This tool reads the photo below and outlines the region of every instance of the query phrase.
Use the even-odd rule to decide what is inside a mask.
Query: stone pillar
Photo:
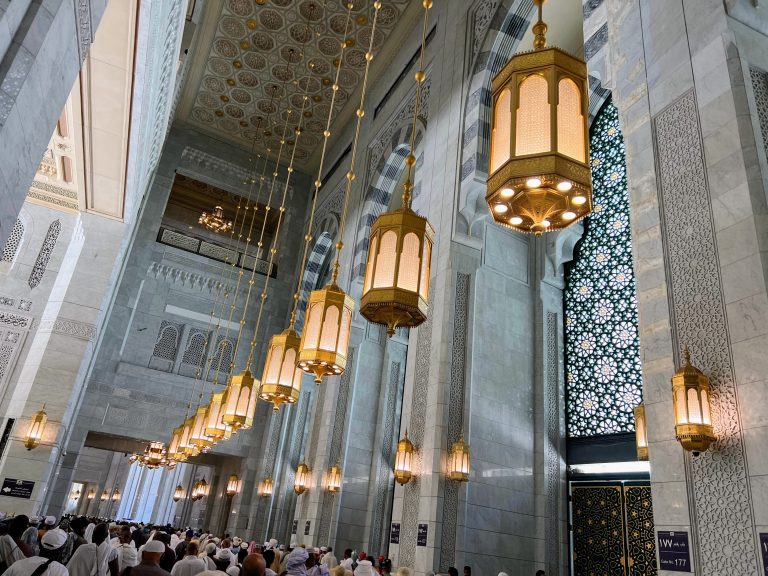
[[[609,84],[620,114],[625,141],[630,189],[644,387],[650,446],[651,476],[655,529],[687,532],[691,541],[693,570],[704,575],[762,574],[758,534],[768,530],[768,511],[762,504],[768,469],[764,448],[768,435],[764,413],[767,392],[765,351],[768,340],[768,298],[765,257],[766,182],[765,155],[748,68],[753,58],[763,58],[767,45],[765,16],[752,3],[678,0],[662,3],[607,0]],[[712,379],[712,414],[718,441],[706,452],[694,458],[675,441],[670,378],[681,363],[681,347],[689,346],[693,363]]]

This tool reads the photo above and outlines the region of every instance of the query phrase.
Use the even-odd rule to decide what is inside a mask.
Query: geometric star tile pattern
[[[298,165],[306,161],[321,142],[332,94],[332,87],[341,41],[347,42],[333,117],[348,103],[351,95],[361,82],[366,63],[365,55],[370,39],[373,14],[373,0],[355,0],[348,31],[345,37],[346,3],[337,0],[226,0],[222,4],[205,63],[186,122],[249,146],[255,142],[257,151],[277,150],[290,103],[297,112],[301,106],[301,95],[306,91],[310,98],[303,122],[304,129],[294,156]],[[374,55],[378,52],[396,26],[410,0],[384,0],[380,9],[374,41]],[[269,102],[276,86],[276,104]]]

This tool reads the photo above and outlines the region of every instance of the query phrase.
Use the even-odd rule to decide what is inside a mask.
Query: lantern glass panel
[[[339,324],[339,309],[335,306],[329,306],[326,311],[320,344],[320,349],[325,350],[335,351],[336,348]]]
[[[421,278],[419,287],[420,291],[420,296],[426,301],[428,300],[429,286],[429,280],[431,261],[431,254],[432,244],[429,239],[425,237],[424,240],[423,254],[421,272]]]
[[[305,329],[304,339],[302,343],[304,349],[317,349],[320,335],[320,331],[322,324],[323,305],[319,303],[315,303],[310,306],[308,314],[308,320]]]
[[[374,236],[371,240],[369,249],[368,254],[368,260],[366,266],[364,293],[368,292],[371,286],[373,267],[376,255],[376,250],[377,246],[378,236]]]
[[[394,284],[395,271],[397,255],[397,235],[394,231],[390,230],[381,235],[381,244],[376,261],[376,268],[373,283],[373,288],[392,287]]]
[[[558,85],[557,132],[558,151],[563,154],[581,162],[585,162],[584,118],[582,114],[581,97],[580,91],[576,83],[571,78],[563,78]]]
[[[707,425],[711,425],[712,424],[708,394],[708,390],[701,390],[701,401],[702,411],[703,423]]]
[[[683,424],[688,423],[688,415],[686,405],[686,394],[684,389],[680,387],[675,393],[676,403],[675,401],[676,422],[679,424]]]
[[[284,386],[291,386],[291,380],[295,370],[296,360],[296,349],[291,348],[286,351],[280,374],[279,383]]]
[[[351,322],[351,310],[345,307],[342,312],[342,319],[339,334],[339,338],[337,348],[336,350],[338,354],[346,355]]]
[[[283,347],[280,345],[272,347],[267,364],[268,368],[267,374],[265,380],[268,382],[274,382],[278,381],[278,376],[280,373]]]
[[[697,390],[691,387],[687,392],[687,399],[688,419],[689,423],[702,424],[702,416],[699,404],[699,400]]]
[[[511,89],[504,89],[497,100],[494,115],[494,126],[492,132],[491,165],[491,172],[494,172],[506,162],[510,159],[511,145],[510,141],[511,115]]]
[[[548,94],[548,82],[544,77],[538,74],[532,74],[523,80],[519,87],[519,99],[518,103],[515,142],[515,155],[520,156],[551,151],[551,118]]]
[[[419,272],[420,254],[420,249],[418,236],[414,232],[409,232],[404,236],[399,265],[397,287],[414,292],[418,289]]]

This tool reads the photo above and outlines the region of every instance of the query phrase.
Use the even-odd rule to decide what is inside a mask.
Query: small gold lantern
[[[369,248],[360,313],[370,322],[387,325],[387,333],[391,338],[398,327],[414,327],[424,323],[427,314],[431,256],[434,231],[428,220],[411,210],[408,199],[402,209],[382,214],[374,222],[371,229]],[[410,199],[411,180],[404,185],[409,189],[404,197]],[[416,161],[413,155],[409,155],[406,162]]]
[[[240,481],[237,475],[233,474],[229,476],[226,488],[226,495],[230,497],[234,496],[240,492]]]
[[[95,491],[92,487],[88,492],[87,495],[87,499],[89,500],[93,500],[95,497]]]
[[[101,495],[100,499],[103,503],[103,501],[107,501],[109,498],[108,490],[104,489]]]
[[[312,291],[309,297],[305,324],[301,339],[297,365],[302,370],[315,375],[315,383],[320,384],[323,376],[341,375],[346,367],[350,330],[354,307],[354,301],[336,283],[337,268],[335,268],[332,282],[322,289]]]
[[[692,451],[694,455],[707,450],[711,443],[716,440],[711,418],[710,405],[710,386],[709,379],[701,371],[690,364],[690,354],[687,346],[684,351],[684,366],[679,369],[671,379],[672,387],[676,437],[686,451]]]
[[[448,472],[447,476],[449,480],[464,482],[468,481],[470,476],[470,453],[469,446],[464,442],[463,435],[458,441],[453,444],[449,453]]]
[[[645,406],[642,402],[634,408],[637,458],[640,461],[647,461],[649,458],[647,432]]]
[[[328,492],[332,494],[336,494],[340,491],[342,483],[342,473],[340,465],[334,465],[330,467],[327,476],[327,482],[326,484]]]
[[[222,420],[224,409],[222,402],[224,396],[224,392],[212,393],[206,409],[204,434],[214,445],[225,437],[227,430],[227,426]]]
[[[235,431],[249,429],[252,425],[258,396],[259,382],[254,379],[250,371],[247,369],[242,372],[231,377],[223,395],[223,403],[222,422]]]
[[[174,491],[173,496],[173,501],[175,502],[179,502],[184,496],[184,491],[182,486],[178,484]]]
[[[295,477],[294,490],[297,495],[301,495],[309,489],[310,478],[311,470],[305,462],[298,465]]]
[[[199,450],[192,441],[192,431],[194,424],[196,415],[189,416],[182,425],[182,431],[179,442],[179,448],[187,457],[192,456],[196,456],[199,452]]]
[[[193,488],[191,498],[193,501],[197,501],[208,495],[208,484],[204,477],[196,482]]]
[[[121,497],[121,493],[119,489],[117,488],[116,488],[113,493],[112,496],[112,501],[119,501]]]
[[[495,221],[505,227],[536,234],[564,228],[588,215],[592,208],[592,186],[589,164],[587,69],[585,62],[555,47],[547,47],[545,36],[547,26],[542,20],[542,5],[545,0],[533,0],[538,7],[538,21],[534,26],[534,50],[516,54],[492,80],[492,124],[490,161],[486,200]]]
[[[404,485],[410,481],[414,474],[412,469],[413,457],[415,451],[414,446],[408,437],[406,429],[405,436],[398,442],[394,470],[395,479],[400,485]]]
[[[260,486],[259,493],[262,497],[270,497],[273,492],[273,481],[271,477],[266,477],[262,482]]]
[[[261,399],[273,403],[274,411],[278,411],[281,404],[294,404],[298,400],[301,388],[302,370],[296,366],[301,343],[301,339],[292,326],[279,334],[274,335],[270,340],[266,357],[259,395]]]
[[[207,405],[198,406],[192,425],[189,443],[200,452],[208,452],[214,443],[211,438],[205,434],[206,425]]]
[[[36,412],[33,416],[27,433],[24,439],[24,445],[28,451],[34,449],[41,443],[47,421],[47,415],[45,411],[45,405],[44,403],[42,409]]]

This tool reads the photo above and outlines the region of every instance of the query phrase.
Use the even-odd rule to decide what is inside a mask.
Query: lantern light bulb
[[[526,180],[526,186],[529,188],[536,188],[540,187],[542,183],[540,179],[538,178],[530,178]]]
[[[572,203],[577,206],[579,206],[585,204],[587,200],[585,196],[584,196],[578,195],[580,196],[576,196],[572,199]]]
[[[493,210],[498,214],[503,214],[507,212],[509,207],[504,204],[495,204]]]
[[[512,197],[515,193],[514,189],[508,187],[504,188],[500,191],[500,196],[505,199],[508,199]]]
[[[559,191],[565,192],[570,191],[573,185],[570,181],[565,180],[560,182],[556,186]]]
[[[541,223],[541,225],[545,227],[549,227],[551,224],[551,222],[547,219],[543,219]]]
[[[576,213],[575,213],[571,211],[565,211],[562,215],[562,219],[568,221],[572,220],[576,217]]]
[[[508,221],[513,225],[518,225],[522,224],[523,220],[523,218],[519,216],[514,216]]]

